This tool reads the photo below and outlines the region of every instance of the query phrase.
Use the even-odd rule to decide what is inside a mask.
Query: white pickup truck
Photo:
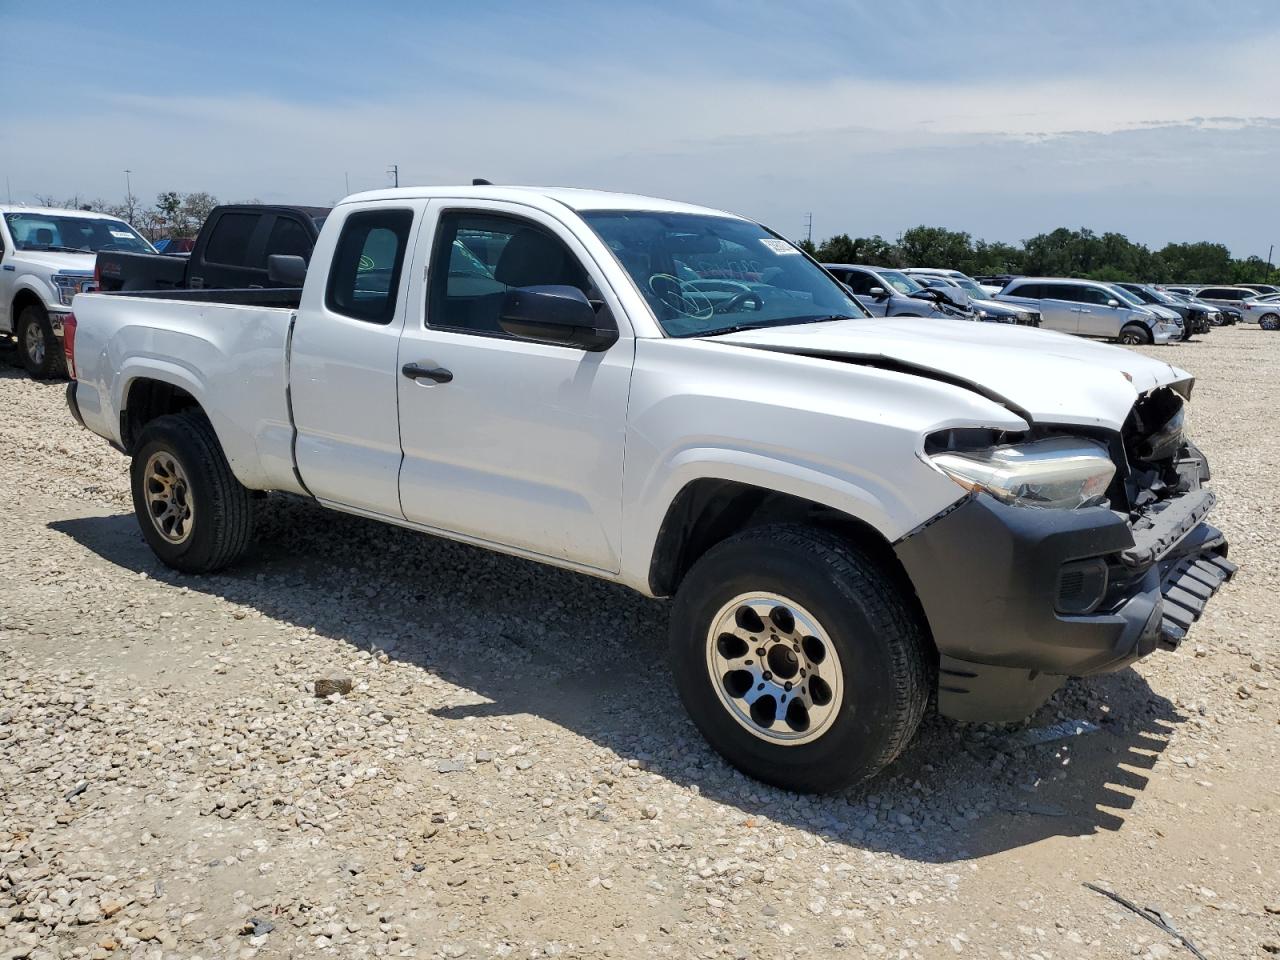
[[[1206,461],[1182,433],[1191,376],[1135,352],[1034,329],[868,317],[839,282],[789,242],[750,220],[681,203],[579,190],[478,187],[385,190],[349,197],[328,216],[294,308],[253,304],[253,290],[78,295],[67,341],[75,379],[67,393],[73,415],[130,457],[135,508],[144,537],[164,563],[195,574],[230,565],[251,543],[256,490],[286,492],[349,512],[558,565],[673,599],[669,645],[679,693],[714,748],[751,776],[798,790],[828,790],[873,774],[905,748],[933,695],[946,716],[1007,721],[1030,714],[1069,676],[1113,670],[1179,641],[1232,570],[1224,536],[1204,520],[1212,504]],[[273,257],[274,279],[303,278],[300,259]]]

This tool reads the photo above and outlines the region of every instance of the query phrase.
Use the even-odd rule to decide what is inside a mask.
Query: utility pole
[[[1272,259],[1274,251],[1274,243],[1270,245],[1267,261],[1267,273],[1264,282],[1269,282],[1272,274]]]
[[[813,215],[810,211],[806,216],[806,240],[808,244],[812,245],[812,237]]]
[[[124,172],[126,176],[126,203],[132,195],[131,186],[131,169],[125,169]]]
[[[387,173],[392,174],[394,186],[398,188],[399,184],[399,179],[398,164],[392,164]]]
[[[344,196],[350,196],[349,176],[349,172],[344,172],[344,177],[345,191]]]

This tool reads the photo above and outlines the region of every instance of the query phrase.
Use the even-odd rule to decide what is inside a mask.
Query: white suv
[[[42,379],[66,375],[66,366],[61,343],[63,323],[75,294],[91,288],[97,252],[104,249],[154,253],[152,246],[125,222],[108,215],[86,211],[17,206],[0,206],[0,335],[17,335],[19,358],[30,375]]]

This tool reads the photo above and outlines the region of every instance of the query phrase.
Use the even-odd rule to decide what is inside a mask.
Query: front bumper
[[[916,590],[940,656],[939,711],[956,719],[1002,721],[1021,719],[1036,709],[1069,677],[1117,670],[1161,647],[1175,648],[1215,591],[1234,573],[1224,536],[1203,519],[1214,502],[1212,493],[1201,489],[1176,498],[1135,532],[1122,516],[1102,507],[1067,511],[1008,506],[983,493],[970,498],[895,544],[896,552]],[[1088,570],[1098,597],[1082,608],[1070,590],[1078,571]]]

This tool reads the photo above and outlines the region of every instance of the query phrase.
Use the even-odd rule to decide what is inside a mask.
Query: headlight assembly
[[[71,306],[73,298],[77,293],[85,292],[88,287],[92,286],[93,279],[92,275],[55,274],[50,278],[57,293],[59,301],[63,306]]]
[[[949,451],[932,454],[928,458],[932,464],[964,488],[984,492],[1007,504],[1030,507],[1072,509],[1101,503],[1115,472],[1115,467],[1103,444],[1080,438],[1056,437],[1027,443],[998,446],[972,451]]]

